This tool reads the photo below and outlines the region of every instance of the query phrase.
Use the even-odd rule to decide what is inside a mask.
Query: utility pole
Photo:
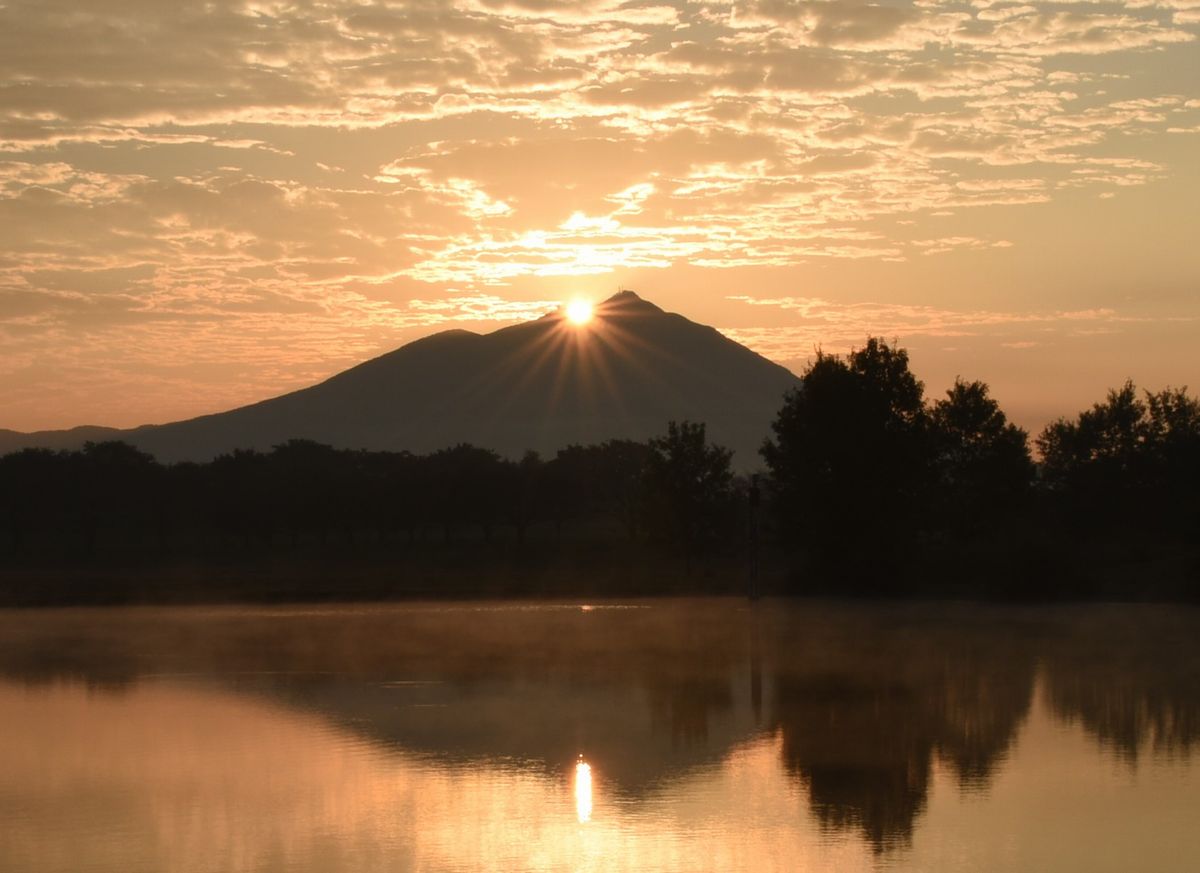
[[[757,600],[759,595],[759,521],[758,516],[761,497],[758,474],[752,474],[748,496],[749,560],[748,589],[747,593],[750,600]]]

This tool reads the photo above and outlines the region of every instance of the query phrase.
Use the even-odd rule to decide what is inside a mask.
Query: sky
[[[19,430],[170,421],[225,409],[303,387],[412,340],[448,327],[485,331],[544,314],[570,298],[602,299],[623,288],[720,331],[800,373],[817,349],[840,354],[878,334],[907,348],[931,398],[961,377],[986,381],[1011,418],[1030,430],[1083,409],[1128,378],[1148,389],[1200,383],[1200,0],[1069,2],[766,0],[668,3],[657,0],[453,0],[406,3],[112,0],[0,0],[0,427]]]

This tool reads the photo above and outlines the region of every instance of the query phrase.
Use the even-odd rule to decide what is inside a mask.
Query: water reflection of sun
[[[581,759],[576,765],[575,774],[575,796],[577,817],[580,823],[585,823],[589,821],[592,813],[592,778],[590,765]]]

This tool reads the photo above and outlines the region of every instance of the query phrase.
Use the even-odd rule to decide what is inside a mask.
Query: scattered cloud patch
[[[868,336],[896,337],[902,342],[923,337],[962,337],[985,338],[1006,349],[1026,349],[1045,344],[1048,339],[1033,340],[1026,338],[1030,329],[1051,337],[1093,335],[1099,332],[1111,332],[1147,319],[1108,308],[1036,311],[1010,311],[953,309],[930,306],[880,302],[841,303],[818,297],[757,298],[749,295],[732,295],[728,299],[751,306],[783,311],[791,322],[781,325],[722,329],[725,334],[773,359],[793,361],[807,359],[823,346],[839,351],[863,344]]]

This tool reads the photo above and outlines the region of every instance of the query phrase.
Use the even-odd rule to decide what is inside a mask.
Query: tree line
[[[549,459],[531,452],[516,461],[467,443],[429,454],[344,450],[295,439],[266,451],[238,450],[205,463],[163,464],[124,442],[88,443],[81,451],[22,450],[0,458],[0,560],[21,565],[55,556],[91,561],[105,555],[198,556],[235,553],[281,553],[303,549],[393,550],[492,544],[516,552],[574,540],[631,545],[676,556],[688,570],[716,562],[755,562],[766,551],[794,590],[900,592],[957,575],[1067,573],[1076,554],[1103,555],[1124,544],[1121,556],[1167,563],[1175,575],[1195,580],[1200,529],[1200,402],[1181,388],[1142,393],[1128,383],[1074,418],[1053,422],[1034,440],[1008,420],[984,383],[957,380],[943,397],[928,401],[904,350],[873,337],[846,356],[819,353],[786,397],[761,450],[762,475],[735,475],[730,451],[709,441],[703,422],[671,422],[657,439],[568,446]]]
[[[719,541],[736,516],[739,489],[730,465],[731,452],[707,442],[704,424],[671,422],[664,436],[644,442],[612,440],[596,445],[566,447],[548,461],[532,451],[515,462],[479,446],[462,444],[428,454],[337,449],[308,440],[293,439],[266,452],[239,449],[206,463],[159,464],[152,456],[122,441],[90,442],[77,452],[30,448],[0,457],[0,523],[9,557],[51,552],[90,557],[113,551],[199,549],[246,550],[389,543],[407,545],[504,541],[521,545],[534,533],[542,540],[581,536],[673,543],[690,556],[696,548]]]
[[[910,370],[907,352],[875,337],[846,356],[819,354],[803,373],[801,387],[789,394],[763,448],[782,541],[805,551],[809,565],[854,578],[879,592],[912,585],[914,575],[981,574],[987,562],[1009,574],[1024,574],[1031,585],[1043,584],[1046,573],[1074,574],[1113,555],[1119,564],[1141,557],[1172,563],[1168,571],[1194,587],[1200,573],[1195,544],[1200,541],[1200,401],[1178,388],[1140,394],[1129,382],[1074,418],[1051,422],[1034,441],[1041,459],[1034,458],[1027,432],[1009,422],[984,382],[957,380],[944,397],[927,402],[923,385]]]

